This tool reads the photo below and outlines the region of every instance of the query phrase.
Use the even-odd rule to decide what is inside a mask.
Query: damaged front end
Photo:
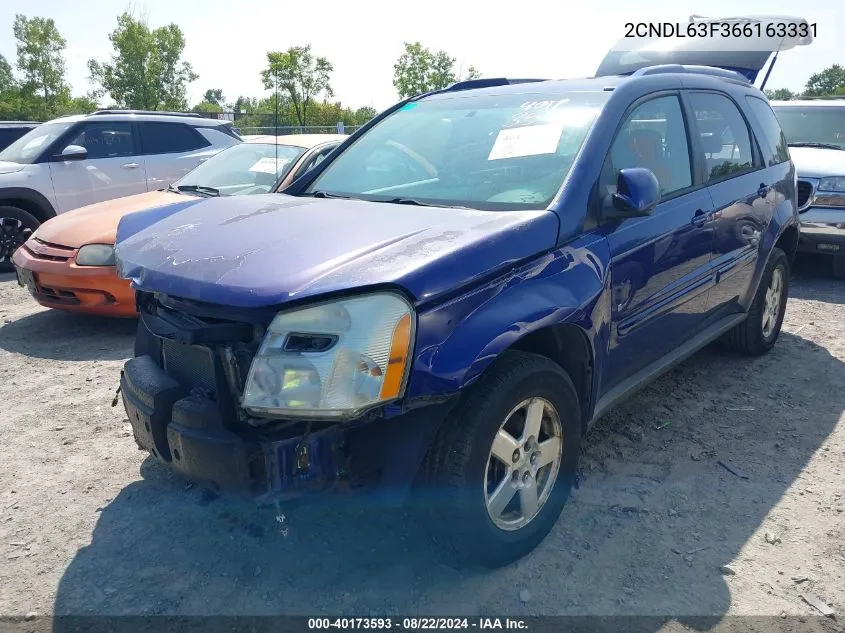
[[[404,496],[449,405],[444,403],[406,412],[394,406],[394,415],[386,415],[383,407],[373,407],[348,416],[318,416],[256,415],[244,402],[256,355],[267,354],[267,334],[277,313],[263,309],[232,309],[150,293],[138,292],[138,308],[141,316],[134,358],[125,363],[120,385],[124,405],[139,447],[190,478],[204,481],[220,491],[247,494],[262,501],[282,500],[311,492],[378,486],[393,493],[398,501]]]

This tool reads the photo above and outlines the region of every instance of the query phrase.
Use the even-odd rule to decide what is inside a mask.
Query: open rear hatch
[[[778,53],[798,46],[809,45],[813,38],[813,27],[806,19],[786,16],[755,16],[712,18],[693,15],[687,24],[661,24],[662,36],[626,37],[619,40],[603,59],[596,73],[597,77],[631,74],[645,67],[670,64],[716,67],[739,73],[753,84],[771,56],[775,55],[760,87],[764,86]],[[745,35],[733,36],[730,32],[742,33],[745,25]],[[694,31],[696,36],[689,36]]]

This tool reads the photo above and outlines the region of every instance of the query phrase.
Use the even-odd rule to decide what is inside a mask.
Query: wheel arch
[[[593,381],[595,362],[594,348],[588,334],[577,325],[570,323],[560,323],[542,328],[525,335],[504,351],[519,351],[531,353],[547,358],[558,365],[565,371],[572,381],[579,399],[582,431],[586,430],[593,410]]]
[[[790,266],[792,266],[797,250],[799,239],[799,229],[797,225],[791,224],[785,228],[775,242],[775,247],[779,248],[786,253]]]
[[[33,189],[18,187],[9,187],[5,188],[0,188],[0,205],[14,206],[23,209],[32,215],[42,223],[51,218],[57,216],[53,206],[45,196],[39,192]]]

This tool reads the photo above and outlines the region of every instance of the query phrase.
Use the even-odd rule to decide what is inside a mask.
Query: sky
[[[403,42],[417,40],[432,49],[443,49],[457,59],[456,67],[474,66],[485,76],[566,78],[592,76],[605,53],[624,34],[625,22],[686,22],[690,14],[704,14],[711,17],[739,15],[797,15],[818,23],[814,44],[781,53],[766,87],[801,90],[810,74],[835,63],[845,64],[845,11],[834,12],[832,0],[741,0],[672,0],[593,0],[577,3],[565,0],[430,0],[408,4],[382,0],[366,0],[356,3],[329,0],[307,3],[284,0],[137,0],[130,5],[122,0],[29,0],[25,3],[0,0],[0,53],[14,66],[16,54],[12,28],[15,13],[53,18],[66,41],[67,78],[75,95],[89,92],[87,59],[107,60],[113,51],[107,35],[115,28],[117,15],[127,9],[146,18],[152,28],[172,22],[180,26],[187,40],[184,56],[200,77],[188,87],[189,103],[197,103],[208,88],[222,88],[226,99],[266,95],[258,75],[266,63],[266,52],[311,43],[314,54],[326,57],[334,66],[331,84],[338,100],[351,107],[370,106],[382,110],[398,100],[393,85],[393,65],[403,50]]]

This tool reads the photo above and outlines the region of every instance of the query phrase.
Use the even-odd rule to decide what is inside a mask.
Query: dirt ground
[[[708,347],[600,421],[585,441],[579,486],[552,533],[534,553],[514,565],[494,571],[452,569],[433,556],[424,534],[398,517],[344,497],[325,504],[288,507],[280,524],[274,510],[219,498],[173,474],[137,450],[121,405],[110,407],[122,362],[131,354],[135,323],[73,316],[39,308],[8,274],[0,281],[0,614],[323,614],[344,615],[467,614],[547,615],[551,614],[711,616],[738,615],[808,617],[819,615],[801,596],[815,596],[845,617],[845,285],[828,276],[823,266],[804,262],[794,275],[783,333],[773,352],[755,360]],[[748,478],[730,473],[719,461],[729,464]]]

